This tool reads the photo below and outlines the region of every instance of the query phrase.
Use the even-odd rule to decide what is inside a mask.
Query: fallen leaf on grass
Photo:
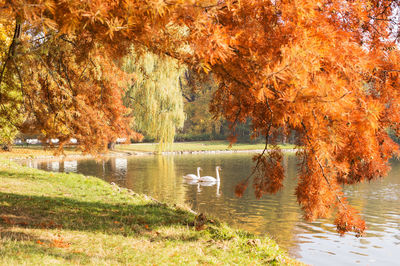
[[[57,238],[59,239],[54,239],[52,242],[51,246],[61,248],[68,248],[70,245],[70,243],[66,242],[65,243],[63,238]]]
[[[53,221],[46,221],[42,222],[36,225],[39,227],[43,229],[47,229],[56,228],[61,229],[62,227],[62,225],[58,224]]]
[[[205,225],[208,219],[207,218],[203,213],[202,213],[197,216],[196,217],[194,223],[196,231],[204,230],[204,229],[208,227]]]
[[[207,226],[203,224],[201,225],[196,225],[195,228],[196,231],[201,231],[207,228]]]
[[[256,247],[261,245],[261,243],[260,239],[251,239],[247,241],[247,245],[251,246]]]
[[[22,221],[15,224],[18,224],[16,225],[27,226],[28,224],[28,223],[24,221]]]
[[[6,216],[1,216],[2,219],[4,223],[8,224],[9,225],[13,225],[16,223],[8,217]]]

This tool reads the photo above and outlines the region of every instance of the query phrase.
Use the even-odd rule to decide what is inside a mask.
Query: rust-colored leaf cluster
[[[51,243],[51,246],[59,248],[66,248],[70,247],[70,243],[66,242],[65,241],[63,237],[59,235],[58,234],[57,238],[53,239]]]
[[[360,215],[359,217],[359,212],[352,208],[348,206],[345,208],[340,207],[334,223],[335,223],[337,227],[337,231],[342,235],[343,235],[347,232],[351,231],[355,232],[357,237],[365,235],[364,234],[364,232],[366,228],[365,221],[361,219]]]
[[[248,185],[247,181],[242,181],[242,182],[236,185],[235,188],[235,196],[240,197],[242,197]]]
[[[60,248],[69,248],[71,244],[71,243],[66,242],[64,238],[60,235],[58,234],[55,238],[50,241],[47,241],[37,240],[36,243],[43,246],[46,246]]]
[[[252,159],[257,162],[257,167],[253,181],[253,187],[255,192],[255,196],[259,199],[265,194],[274,194],[278,192],[283,186],[282,182],[284,178],[284,170],[282,164],[282,152],[278,149],[273,149],[266,154],[260,157],[257,155]]]

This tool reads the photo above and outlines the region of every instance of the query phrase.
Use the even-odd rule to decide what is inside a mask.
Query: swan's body
[[[201,178],[197,181],[202,182],[213,183],[217,182],[217,179],[211,176],[202,176],[204,177],[199,177]]]
[[[200,170],[202,170],[201,167],[197,167],[197,176],[193,174],[190,174],[183,176],[183,178],[191,180],[199,180],[200,178]]]
[[[219,170],[221,169],[220,166],[217,166],[216,169],[216,174],[217,178],[215,178],[211,176],[204,176],[199,178],[198,181],[201,182],[220,182]]]

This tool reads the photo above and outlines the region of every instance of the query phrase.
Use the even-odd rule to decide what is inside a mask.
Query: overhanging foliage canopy
[[[142,47],[161,55],[171,56],[191,67],[210,72],[219,83],[219,87],[211,104],[213,113],[223,116],[232,123],[233,130],[236,123],[251,119],[255,135],[265,135],[267,142],[273,141],[274,131],[296,131],[303,149],[298,154],[300,160],[299,183],[296,194],[308,220],[328,215],[332,209],[337,209],[336,222],[339,232],[351,230],[361,233],[365,226],[343,196],[340,184],[350,184],[382,177],[389,171],[388,160],[400,150],[387,134],[388,128],[400,133],[399,53],[396,43],[398,36],[397,13],[398,1],[380,0],[326,1],[282,0],[273,1],[235,0],[185,1],[181,0],[127,0],[57,1],[1,0],[0,4],[1,22],[14,30],[14,38],[1,64],[0,88],[0,103],[5,104],[7,100],[4,90],[16,80],[24,96],[23,103],[28,112],[38,121],[37,127],[48,135],[66,139],[75,134],[88,150],[105,146],[99,135],[109,139],[123,132],[125,127],[119,89],[121,75],[116,75],[118,59],[127,54],[132,44],[138,48]],[[257,196],[278,191],[284,174],[281,165],[282,152],[277,147],[256,157],[255,177],[253,183]],[[239,195],[247,185],[247,180],[236,189]]]

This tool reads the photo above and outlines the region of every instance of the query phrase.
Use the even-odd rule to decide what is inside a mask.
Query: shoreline
[[[86,154],[78,154],[56,155],[40,155],[34,156],[30,155],[24,156],[19,156],[8,158],[12,161],[37,160],[53,160],[86,159],[105,158],[114,157],[149,156],[177,155],[200,154],[221,154],[244,153],[259,153],[263,152],[263,149],[251,149],[249,150],[208,150],[186,151],[165,151],[160,153],[156,152],[134,151],[128,151],[122,150],[110,151],[109,153],[96,155]],[[296,153],[300,149],[282,149],[282,153]],[[267,149],[268,152],[271,149]]]

